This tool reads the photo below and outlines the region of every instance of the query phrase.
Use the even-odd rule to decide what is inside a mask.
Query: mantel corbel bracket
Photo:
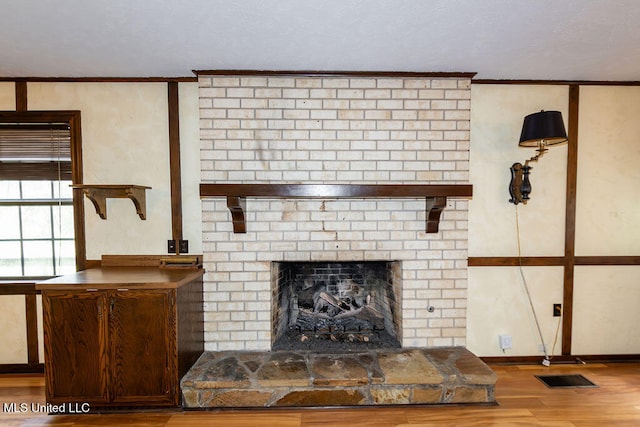
[[[442,212],[446,205],[447,199],[444,195],[439,197],[426,197],[426,233],[436,233],[439,231],[439,227],[440,217]]]
[[[227,196],[227,206],[231,213],[234,233],[246,233],[246,222],[245,218],[246,202],[246,198],[237,196]]]
[[[145,190],[150,189],[151,187],[135,185],[90,185],[84,184],[82,185],[72,185],[72,188],[78,189],[82,189],[84,195],[91,201],[95,208],[97,213],[101,219],[107,220],[106,198],[129,198],[133,203],[137,213],[141,220],[146,220],[146,199]]]

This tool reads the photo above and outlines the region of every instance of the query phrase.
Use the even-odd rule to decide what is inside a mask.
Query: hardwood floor
[[[398,427],[457,426],[545,426],[560,427],[583,426],[640,426],[640,363],[595,363],[584,365],[553,364],[549,369],[539,365],[491,366],[498,375],[496,394],[499,405],[493,406],[384,407],[293,409],[194,411],[154,411],[120,414],[51,415],[31,412],[20,413],[18,409],[21,402],[27,406],[44,404],[44,378],[39,375],[0,375],[0,426],[134,426],[138,427],[247,426],[311,427],[316,426],[394,426]],[[596,388],[549,389],[533,375],[568,374],[582,374],[599,386]],[[10,403],[16,403],[16,412],[8,413]]]

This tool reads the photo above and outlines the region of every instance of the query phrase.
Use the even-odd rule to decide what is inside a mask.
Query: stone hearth
[[[469,351],[461,347],[443,347],[427,349],[384,350],[346,353],[329,353],[298,351],[259,352],[241,351],[205,352],[182,380],[183,406],[187,408],[254,407],[346,406],[408,404],[460,404],[464,403],[485,404],[495,403],[494,390],[496,376],[490,368]]]

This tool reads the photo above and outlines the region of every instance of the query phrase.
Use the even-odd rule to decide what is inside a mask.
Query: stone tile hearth
[[[205,352],[181,381],[184,408],[322,406],[350,406],[361,405],[495,403],[494,390],[496,376],[490,368],[469,351],[461,347],[440,347],[442,348],[384,350],[347,353],[327,353],[296,351],[256,352],[239,351]]]

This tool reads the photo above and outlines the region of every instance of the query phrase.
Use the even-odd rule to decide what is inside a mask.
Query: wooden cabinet
[[[44,328],[45,334],[45,368],[47,375],[47,395],[54,402],[74,396],[81,396],[90,402],[106,403],[108,398],[107,388],[108,384],[108,366],[106,346],[107,334],[107,323],[104,315],[107,305],[106,293],[99,292],[43,292]],[[55,364],[47,363],[54,360]]]
[[[111,400],[115,403],[126,404],[139,402],[165,404],[178,404],[174,400],[177,395],[177,384],[173,377],[177,369],[175,320],[175,290],[162,290],[116,291],[109,296],[110,312],[108,329],[110,356]]]
[[[74,402],[89,403],[92,407],[123,407],[178,406],[180,401],[179,380],[203,351],[202,270],[171,271],[154,268],[105,268],[85,271],[44,282],[38,285],[43,294],[46,395],[48,402],[54,404]]]

